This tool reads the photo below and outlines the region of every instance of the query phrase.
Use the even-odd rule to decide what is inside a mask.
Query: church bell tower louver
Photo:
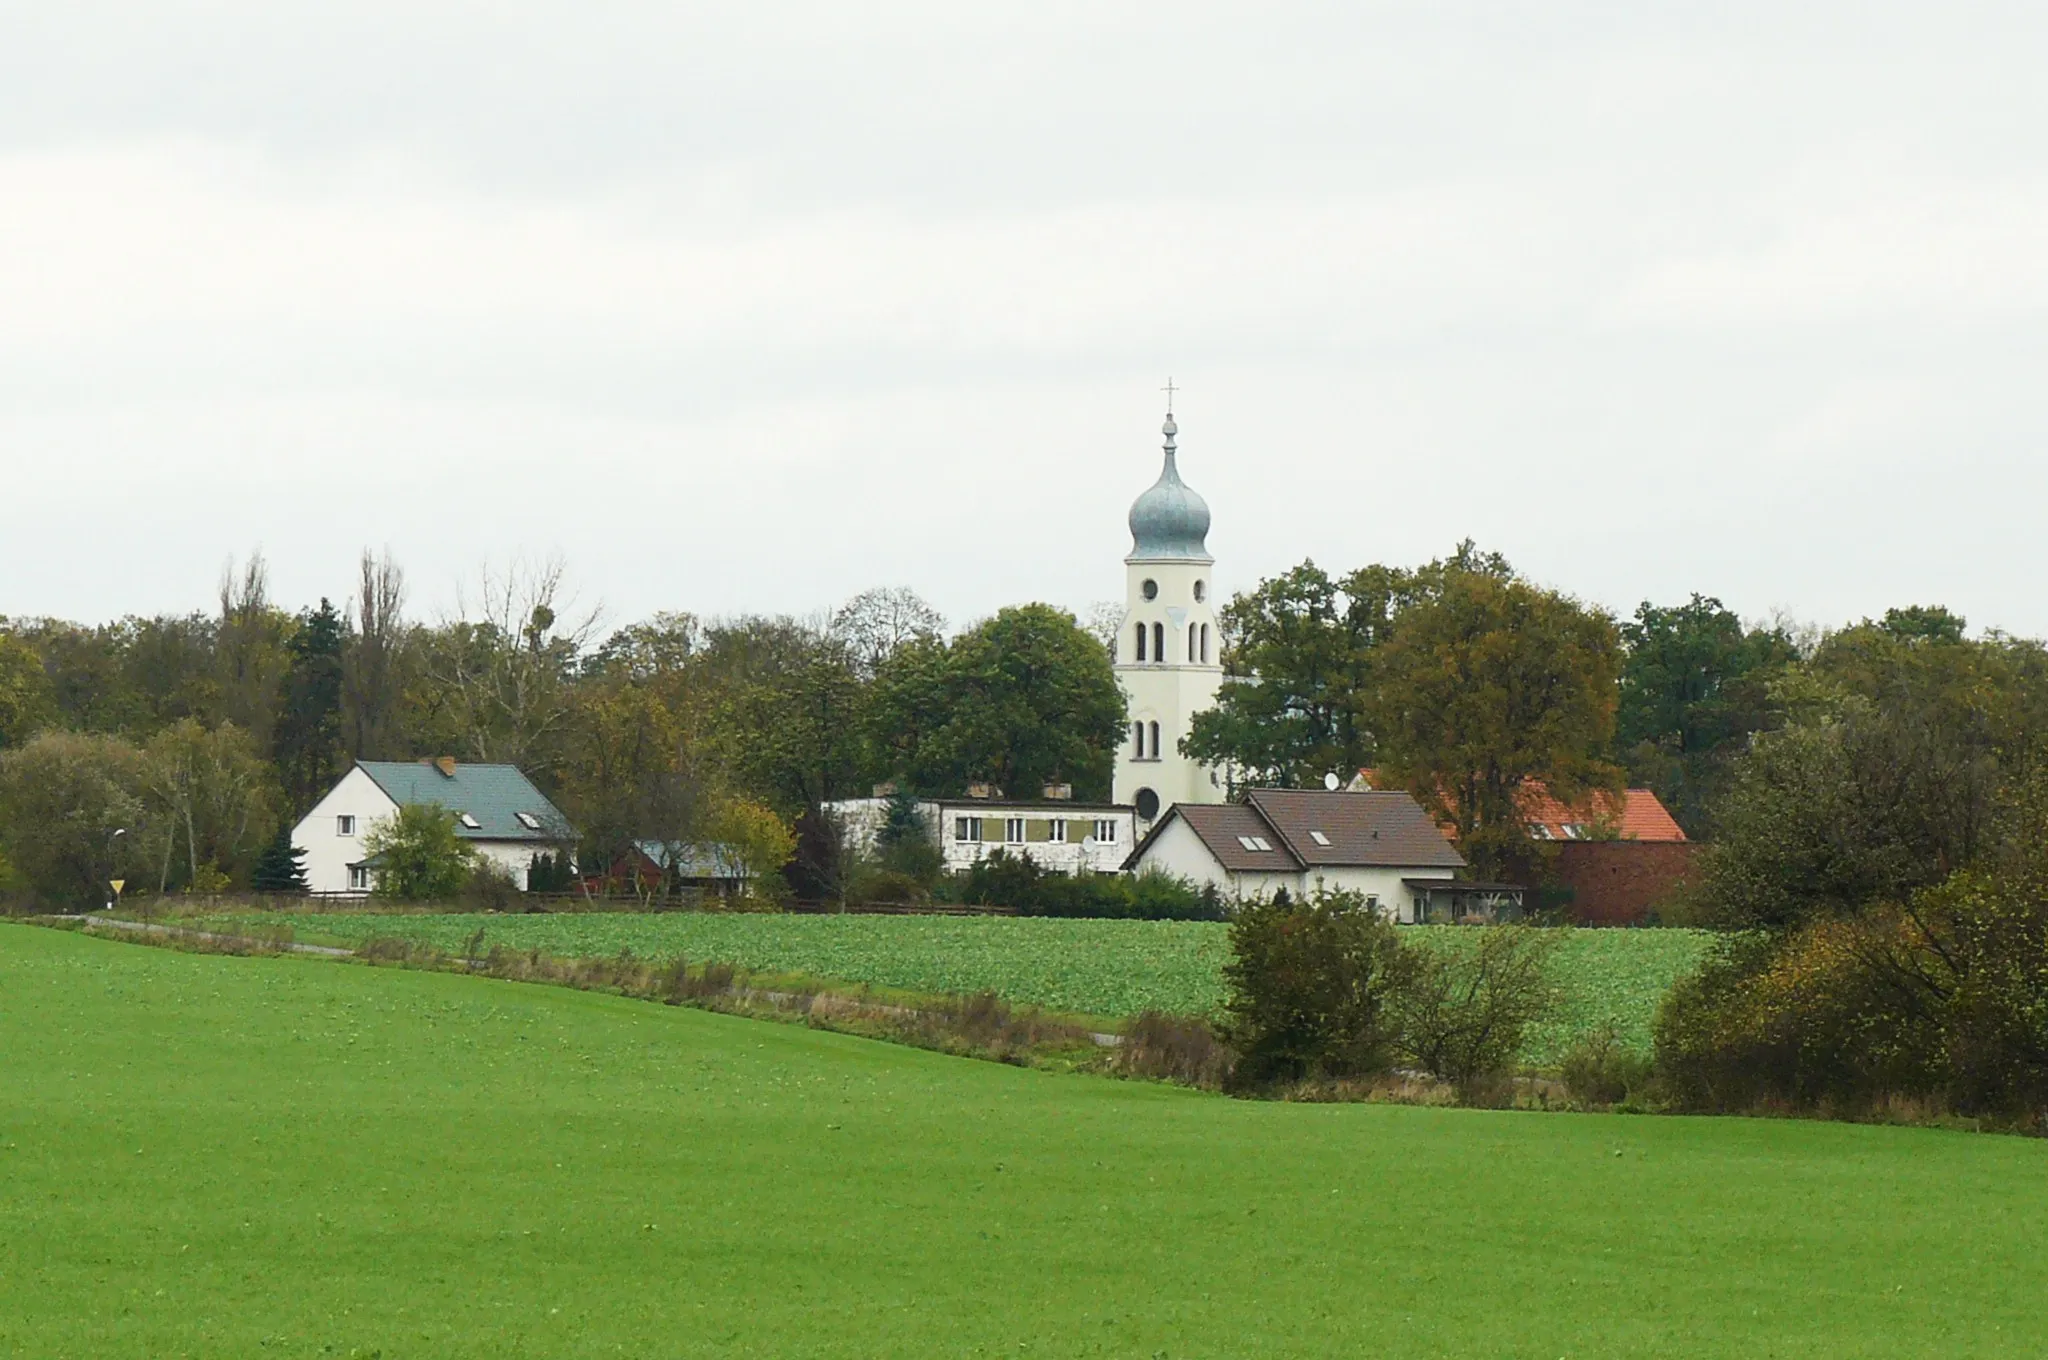
[[[1133,547],[1127,558],[1127,608],[1115,648],[1115,670],[1128,702],[1125,731],[1115,766],[1112,795],[1117,803],[1135,805],[1142,828],[1175,803],[1219,804],[1225,797],[1221,773],[1179,753],[1178,743],[1188,733],[1191,715],[1214,706],[1223,675],[1206,536],[1212,519],[1206,501],[1182,481],[1177,468],[1176,427],[1170,404],[1164,425],[1164,461],[1158,480],[1135,500],[1128,515]]]

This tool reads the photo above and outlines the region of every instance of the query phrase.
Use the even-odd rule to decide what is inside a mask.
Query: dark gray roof
[[[1248,792],[1248,804],[1280,835],[1305,866],[1464,868],[1466,862],[1411,794],[1401,791],[1346,791],[1257,789]]]
[[[1173,820],[1184,821],[1226,871],[1294,872],[1315,867],[1463,868],[1466,863],[1417,802],[1405,792],[1339,792],[1259,789],[1249,792],[1246,804],[1201,805],[1175,804],[1126,859],[1124,868],[1132,868]],[[1271,850],[1252,849],[1240,838],[1262,838]]]
[[[479,824],[475,829],[458,824],[458,833],[465,839],[545,843],[573,839],[576,833],[562,814],[515,765],[453,762],[447,774],[432,761],[406,762],[362,761],[357,764],[398,805],[432,804],[473,817]],[[539,823],[538,828],[526,826],[519,816],[523,812]]]

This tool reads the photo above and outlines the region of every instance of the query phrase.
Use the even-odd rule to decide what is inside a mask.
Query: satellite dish
[[[1341,782],[1338,775],[1334,772],[1325,774],[1324,787],[1329,791],[1334,792],[1338,790]]]

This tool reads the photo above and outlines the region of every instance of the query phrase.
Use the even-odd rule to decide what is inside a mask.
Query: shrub
[[[1652,1070],[1651,1060],[1623,1045],[1615,1027],[1611,1023],[1586,1036],[1564,1057],[1559,1076],[1573,1100],[1583,1107],[1596,1109],[1622,1105],[1638,1098],[1648,1089]]]
[[[1330,892],[1305,905],[1274,902],[1249,905],[1239,912],[1229,932],[1233,958],[1224,971],[1228,995],[1221,1038],[1240,1054],[1233,1080],[1246,1085],[1298,1079],[1370,1076],[1391,1069],[1398,1037],[1396,1002],[1414,973],[1414,955],[1403,948],[1394,927],[1356,894]]]
[[[455,813],[432,804],[414,804],[401,807],[395,815],[371,827],[363,842],[368,856],[377,861],[374,894],[379,897],[407,901],[448,900],[461,892],[468,878],[474,854],[458,835]]]
[[[1237,1056],[1217,1038],[1207,1019],[1197,1016],[1176,1016],[1149,1009],[1125,1022],[1116,1061],[1116,1069],[1129,1075],[1174,1081],[1192,1086],[1214,1089],[1229,1083]]]
[[[1408,1061],[1470,1095],[1483,1086],[1495,1086],[1511,1070],[1527,1030],[1555,1006],[1555,991],[1548,977],[1548,963],[1563,933],[1511,924],[1483,930],[1472,948],[1453,951],[1416,951],[1398,996],[1399,1050]]]
[[[511,872],[499,863],[479,856],[474,858],[459,893],[459,902],[468,910],[502,912],[515,909],[522,896]]]
[[[1185,880],[1154,870],[1137,876],[1088,874],[1072,875],[1044,869],[1031,858],[998,848],[971,866],[959,885],[961,900],[968,904],[1007,907],[1021,915],[1093,919],[1224,920],[1227,914],[1213,889],[1203,892]]]

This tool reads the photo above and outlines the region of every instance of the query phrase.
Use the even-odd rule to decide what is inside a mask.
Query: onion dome
[[[1129,560],[1176,560],[1212,563],[1205,542],[1212,514],[1203,498],[1181,481],[1176,464],[1176,426],[1170,411],[1162,428],[1165,436],[1163,468],[1157,481],[1133,502],[1127,519],[1134,543]]]

